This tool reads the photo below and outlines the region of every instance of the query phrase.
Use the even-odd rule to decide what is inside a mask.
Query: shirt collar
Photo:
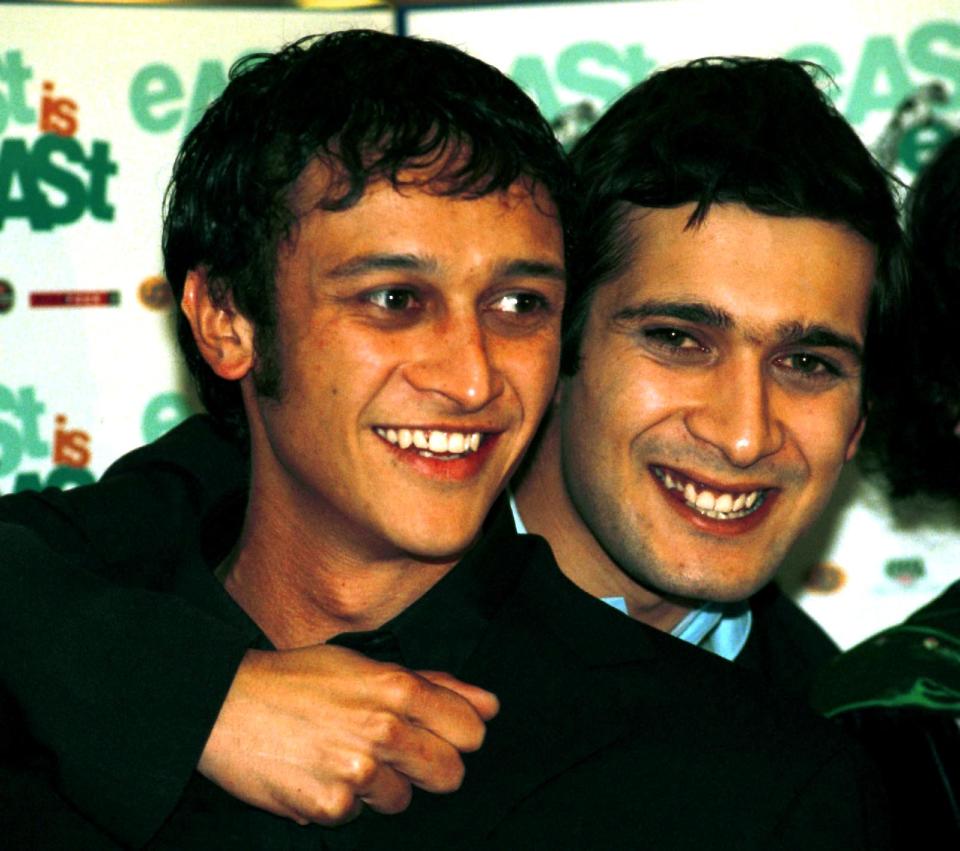
[[[731,661],[737,657],[747,643],[752,625],[752,615],[748,600],[731,603],[708,603],[689,612],[671,632],[673,636]],[[509,504],[516,531],[521,534],[528,534],[520,514],[513,492],[509,491]],[[601,600],[627,615],[626,605],[623,597],[609,597]]]
[[[332,638],[330,643],[340,644],[378,658],[397,662],[413,669],[428,668],[456,673],[471,654],[487,627],[522,576],[524,566],[515,562],[504,548],[516,534],[505,503],[501,498],[494,506],[478,543],[442,578],[422,597],[377,630],[360,633],[345,633]],[[389,649],[390,657],[384,657],[383,649]]]
[[[524,567],[509,557],[509,543],[516,535],[505,500],[500,498],[491,510],[478,543],[445,575],[417,601],[376,630],[338,634],[328,643],[349,647],[378,660],[392,662],[416,669],[426,668],[456,672],[472,652],[479,638],[522,576]],[[201,548],[189,558],[183,559],[176,572],[175,591],[217,618],[244,629],[252,646],[271,648],[270,643],[247,615],[232,599],[214,575],[214,568],[228,552],[242,524],[244,501],[231,499],[220,504],[204,520]]]

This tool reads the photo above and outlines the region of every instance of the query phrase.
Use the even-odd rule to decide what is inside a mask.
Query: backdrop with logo
[[[614,97],[658,66],[704,55],[734,54],[781,55],[816,60],[834,74],[838,106],[882,159],[908,182],[960,120],[960,0],[811,1],[786,6],[739,0],[649,0],[642,2],[561,3],[331,12],[260,9],[0,5],[0,494],[50,485],[68,487],[93,481],[117,455],[162,433],[197,407],[171,342],[173,308],[161,272],[159,252],[161,199],[177,146],[206,104],[223,88],[231,62],[247,52],[274,48],[303,34],[362,26],[447,40],[502,68],[528,90],[565,139],[577,135]],[[882,499],[852,480],[817,536],[797,551],[784,577],[804,605],[845,645],[922,603],[958,573],[960,546],[956,517],[915,513],[909,529],[890,515]]]

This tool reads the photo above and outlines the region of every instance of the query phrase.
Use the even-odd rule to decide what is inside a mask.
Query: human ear
[[[210,294],[207,272],[201,267],[187,273],[181,304],[181,309],[189,322],[199,351],[214,373],[227,380],[239,380],[250,372],[254,363],[254,336],[252,323],[235,309],[229,293],[220,303],[215,302]]]
[[[866,424],[866,412],[860,418],[855,427],[849,439],[844,459],[848,462],[852,460],[856,453]]]

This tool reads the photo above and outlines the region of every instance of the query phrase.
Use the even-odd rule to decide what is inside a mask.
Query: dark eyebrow
[[[441,267],[435,258],[408,254],[372,253],[356,256],[336,266],[327,273],[331,278],[346,278],[358,276],[377,271],[402,271],[426,273],[436,273]],[[566,281],[566,275],[563,267],[550,262],[526,259],[503,261],[496,269],[496,274],[501,277],[516,278],[546,278],[555,279],[562,283]]]
[[[370,272],[391,270],[429,272],[436,271],[438,265],[435,259],[409,254],[370,253],[353,257],[336,266],[328,272],[329,276],[335,278],[345,278],[363,275]]]
[[[800,345],[821,348],[837,348],[848,352],[856,358],[859,363],[863,361],[863,346],[856,338],[836,331],[828,326],[817,324],[809,325],[797,322],[791,322],[779,326],[777,330],[777,337],[781,344],[788,345]]]
[[[707,303],[651,300],[624,308],[615,314],[614,321],[625,323],[651,317],[669,317],[697,324],[725,329],[734,328],[736,324],[732,316],[723,310]],[[855,338],[837,331],[829,326],[821,324],[807,324],[795,321],[783,323],[776,328],[776,338],[779,345],[800,345],[818,348],[837,348],[849,353],[861,363],[863,359],[863,344]]]
[[[731,328],[734,323],[732,317],[726,312],[709,304],[698,302],[683,302],[651,300],[624,308],[615,314],[614,321],[625,323],[654,316],[669,317],[699,324],[722,328]]]
[[[566,282],[566,273],[564,267],[550,262],[527,259],[518,259],[505,262],[497,268],[498,276],[512,278],[541,278],[554,279],[562,283]]]

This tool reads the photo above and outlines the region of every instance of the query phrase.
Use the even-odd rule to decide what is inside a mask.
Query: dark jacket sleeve
[[[243,487],[246,475],[240,454],[217,435],[205,418],[197,418],[151,446],[138,450],[112,467],[99,484],[64,493],[20,494],[0,499],[0,680],[19,710],[18,720],[52,756],[61,792],[88,817],[129,845],[143,844],[163,821],[192,773],[250,637],[165,592],[181,540],[196,539],[199,515],[225,494]]]
[[[806,788],[797,795],[794,805],[784,814],[768,846],[782,851],[808,851],[812,849],[836,849],[840,851],[890,851],[894,849],[889,816],[889,803],[874,767],[857,748],[848,746],[840,749],[811,776]]]

